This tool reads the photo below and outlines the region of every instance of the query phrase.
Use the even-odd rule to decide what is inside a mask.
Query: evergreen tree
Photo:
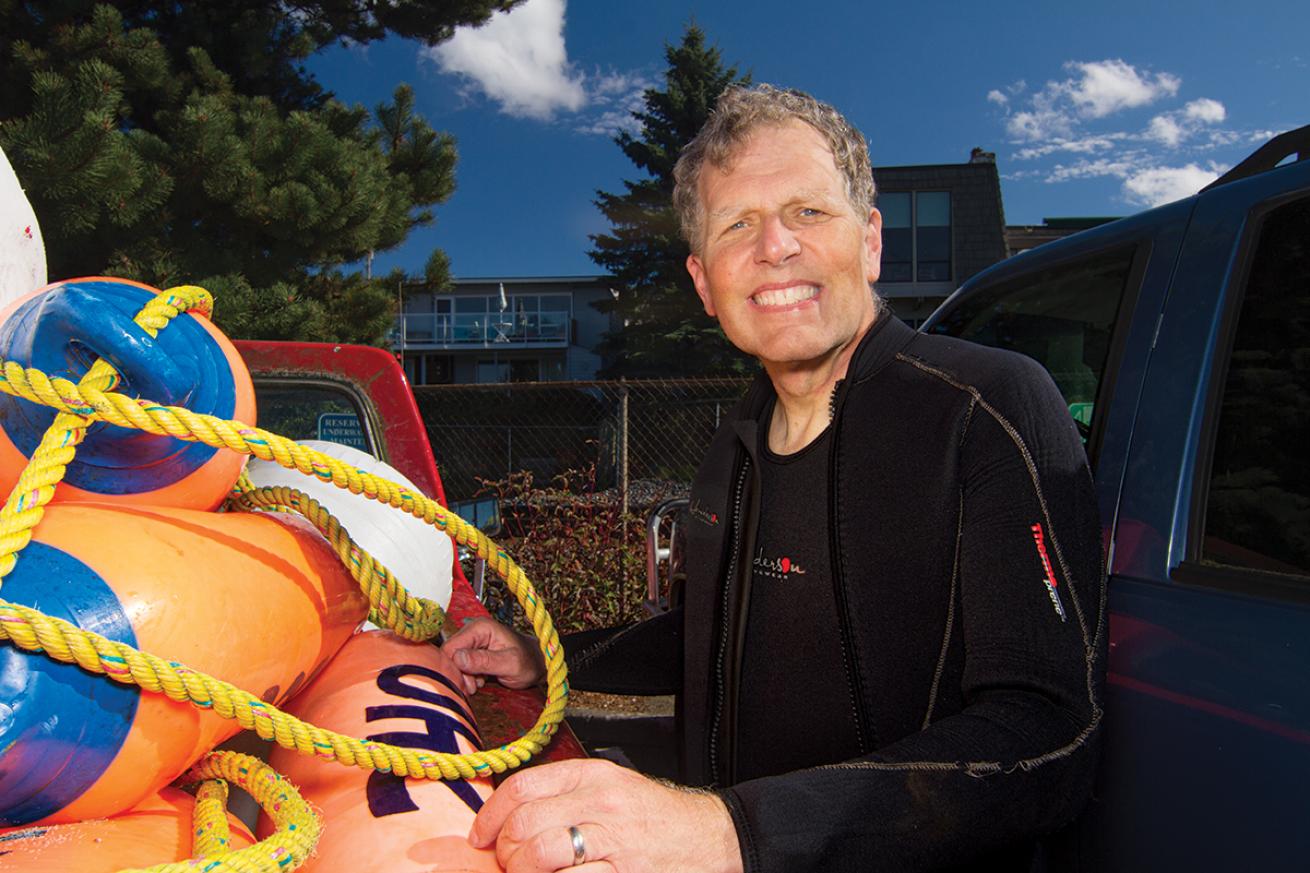
[[[325,92],[301,65],[310,54],[335,40],[369,41],[391,33],[434,41],[448,36],[456,24],[477,22],[518,0],[477,0],[392,3],[334,0],[287,5],[253,0],[96,4],[88,0],[0,3],[0,140],[41,219],[52,278],[91,274],[121,275],[161,286],[186,282],[205,285],[217,294],[217,321],[238,336],[380,342],[390,326],[399,276],[372,280],[341,274],[338,267],[400,244],[412,228],[432,222],[431,208],[453,192],[456,153],[453,141],[415,114],[412,90],[403,85],[375,111],[341,105]]]
[[[673,169],[682,148],[697,134],[722,92],[733,83],[748,83],[749,77],[739,78],[736,67],[724,69],[718,48],[706,46],[703,30],[690,24],[678,46],[666,45],[665,90],[646,90],[643,110],[632,114],[642,124],[639,138],[622,131],[614,141],[648,178],[624,182],[624,194],[597,192],[596,204],[614,228],[610,234],[593,235],[592,260],[616,277],[620,287],[618,299],[604,306],[622,317],[624,327],[606,336],[599,351],[612,362],[605,373],[611,376],[723,375],[751,372],[754,364],[729,344],[716,322],[705,314],[684,265],[690,249],[680,235],[676,213],[672,205]]]

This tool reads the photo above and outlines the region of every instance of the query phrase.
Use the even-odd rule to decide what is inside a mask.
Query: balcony
[[[403,344],[408,347],[441,348],[462,348],[506,346],[526,348],[567,347],[569,342],[570,315],[564,311],[514,312],[500,313],[451,314],[447,313],[407,313],[400,317],[393,333],[393,341],[398,343],[403,329]]]

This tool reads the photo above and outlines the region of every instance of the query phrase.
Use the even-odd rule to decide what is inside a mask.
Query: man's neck
[[[771,365],[765,368],[778,397],[768,427],[768,448],[777,455],[788,455],[801,450],[821,434],[830,421],[832,395],[837,382],[844,378],[855,350],[872,325],[873,321],[856,334],[849,343],[817,361]]]

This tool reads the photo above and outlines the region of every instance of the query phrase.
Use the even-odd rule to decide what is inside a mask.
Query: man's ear
[[[881,232],[882,228],[882,218],[879,211],[875,208],[870,211],[864,230],[864,244],[866,248],[867,263],[866,276],[868,283],[876,283],[880,275],[882,244]]]
[[[707,314],[711,317],[717,317],[709,289],[705,268],[699,256],[693,253],[686,259],[686,267],[692,279],[696,291]]]

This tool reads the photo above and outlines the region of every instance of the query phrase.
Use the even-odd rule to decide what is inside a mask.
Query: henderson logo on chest
[[[753,567],[757,574],[784,581],[795,581],[806,574],[806,570],[787,556],[775,558],[765,556],[762,550],[753,560]]]

